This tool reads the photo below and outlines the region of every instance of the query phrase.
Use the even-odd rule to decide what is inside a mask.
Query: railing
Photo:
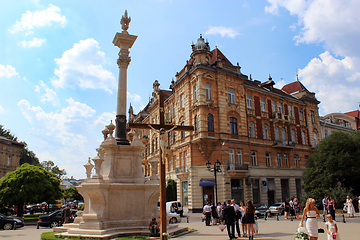
[[[295,146],[295,142],[289,141],[274,141],[274,145],[283,146]]]
[[[228,166],[228,170],[245,170],[245,171],[249,170],[249,166],[248,164],[244,164],[242,165],[230,165]]]
[[[175,173],[180,173],[187,172],[187,169],[185,169],[182,167],[178,168],[175,168]]]

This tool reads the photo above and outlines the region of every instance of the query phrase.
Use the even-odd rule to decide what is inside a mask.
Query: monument
[[[143,145],[138,136],[132,131],[129,136],[130,142],[127,138],[126,129],[126,108],[127,78],[127,68],[130,62],[129,50],[138,36],[131,35],[127,32],[129,25],[131,19],[127,16],[127,10],[124,15],[121,20],[122,32],[116,34],[113,41],[114,45],[120,48],[119,57],[117,61],[119,68],[119,78],[115,137],[113,135],[115,126],[112,122],[102,131],[104,135],[104,140],[97,150],[98,154],[92,159],[94,163],[93,165],[90,160],[85,165],[87,178],[77,189],[84,199],[85,207],[84,211],[76,218],[74,223],[70,224],[66,224],[62,227],[55,228],[54,231],[61,231],[61,236],[74,236],[108,238],[126,234],[149,234],[148,225],[150,221],[153,217],[159,217],[159,211],[157,208],[157,203],[159,199],[159,178],[156,176],[144,177],[141,164],[141,153],[143,149]],[[95,173],[92,172],[95,167]]]

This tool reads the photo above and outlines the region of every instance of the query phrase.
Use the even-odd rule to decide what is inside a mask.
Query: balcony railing
[[[231,165],[231,163],[228,167],[228,170],[245,170],[245,171],[249,170],[249,166],[248,164],[238,165]]]
[[[175,173],[182,173],[187,172],[187,169],[185,169],[182,167],[178,168],[175,168]]]

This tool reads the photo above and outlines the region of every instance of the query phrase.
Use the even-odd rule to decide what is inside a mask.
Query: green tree
[[[346,189],[345,192],[352,191],[352,194],[356,195],[360,195],[360,187],[358,183],[360,179],[360,132],[351,133],[335,132],[321,141],[317,149],[312,155],[307,169],[303,172],[304,188],[307,194],[316,199],[322,199],[324,195],[330,195],[332,191],[335,193],[339,192],[339,198],[342,192],[337,189],[341,188]],[[345,199],[338,199],[338,201],[342,201]]]
[[[167,203],[169,201],[176,201],[177,199],[176,184],[174,180],[170,179],[169,178],[167,182],[166,193],[166,199]]]
[[[60,180],[52,173],[46,170],[41,167],[27,164],[23,164],[14,171],[9,173],[4,177],[0,179],[0,203],[7,205],[14,205],[18,207],[18,216],[23,216],[23,208],[24,204],[34,204],[42,202],[53,203],[62,197],[62,191],[60,185]]]
[[[83,198],[79,193],[76,187],[73,186],[63,190],[63,196],[65,200],[69,198],[75,200],[83,201]]]
[[[27,163],[31,165],[34,165],[39,166],[40,164],[39,160],[36,156],[34,152],[30,151],[27,147],[27,143],[23,141],[19,142],[17,137],[10,132],[10,130],[8,130],[4,129],[3,125],[0,125],[0,136],[3,136],[10,140],[18,142],[24,145],[24,148],[21,150],[20,155],[20,165]]]
[[[51,172],[55,174],[58,178],[58,179],[62,179],[67,173],[66,173],[65,169],[62,169],[62,170],[52,161],[42,161],[40,165],[46,170]]]

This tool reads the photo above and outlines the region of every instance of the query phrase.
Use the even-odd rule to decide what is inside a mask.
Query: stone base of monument
[[[57,227],[53,228],[53,232],[57,232],[59,233],[54,235],[57,237],[77,237],[80,235],[84,238],[99,238],[106,239],[124,236],[149,236],[151,231],[146,227],[117,227],[106,229],[101,230],[89,229],[79,229],[78,224],[65,224],[61,227]],[[179,234],[188,231],[188,227],[180,227],[176,224],[168,225],[168,234],[171,236]]]

